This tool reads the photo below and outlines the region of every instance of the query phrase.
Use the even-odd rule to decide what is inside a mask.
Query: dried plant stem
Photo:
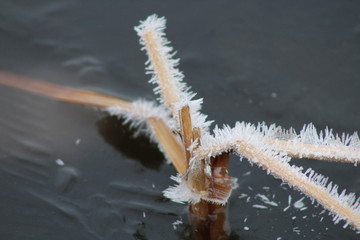
[[[130,111],[132,107],[131,103],[121,99],[94,92],[75,89],[69,88],[46,82],[31,78],[8,72],[0,71],[0,84],[1,84],[19,89],[37,94],[56,99],[69,102],[84,104],[100,107],[118,106],[125,110]]]
[[[315,145],[299,143],[295,142],[290,142],[279,140],[268,140],[268,142],[274,150],[285,152],[290,156],[296,158],[307,158],[311,159],[333,161],[347,163],[352,163],[356,164],[360,162],[360,149],[353,148],[349,147],[339,146]]]
[[[149,58],[151,62],[158,81],[159,86],[161,89],[166,106],[170,108],[175,115],[176,113],[173,104],[179,102],[180,88],[179,90],[174,81],[172,81],[173,77],[168,63],[167,58],[160,50],[164,47],[160,42],[159,38],[157,35],[158,33],[153,30],[145,33],[143,37]]]
[[[273,157],[268,156],[262,151],[256,148],[254,145],[248,144],[242,141],[238,141],[237,144],[239,153],[249,159],[256,159],[255,163],[268,170],[286,182],[290,184],[304,193],[316,200],[330,211],[335,213],[344,219],[357,229],[360,229],[360,216],[355,213],[349,206],[347,206],[340,201],[336,199],[329,193],[308,179],[303,173],[297,172],[288,164],[284,163]]]
[[[189,148],[193,141],[193,134],[192,123],[190,114],[190,110],[189,106],[185,106],[181,108],[179,116],[180,121],[181,133],[184,146],[185,156],[186,156],[187,166],[189,166],[189,162],[191,157],[191,153],[189,149]]]
[[[195,138],[200,138],[200,132],[197,130],[193,131],[190,110],[189,106],[185,106],[180,109],[179,114],[180,123],[181,127],[181,133],[182,141],[184,146],[184,150],[186,157],[187,166],[189,169],[189,161],[192,156],[192,152],[190,152],[189,148]],[[192,168],[188,171],[187,178],[188,184],[193,191],[199,193],[203,193],[207,192],[206,184],[206,180],[204,171],[205,167],[205,159],[200,159],[197,163],[196,168]],[[198,146],[200,144],[198,141]]]
[[[176,169],[179,173],[183,174],[186,172],[187,168],[187,163],[185,160],[184,151],[183,153],[183,148],[167,125],[160,119],[150,117],[152,118],[147,119],[147,122],[151,127],[155,135],[161,146],[165,152],[171,160],[174,165]]]

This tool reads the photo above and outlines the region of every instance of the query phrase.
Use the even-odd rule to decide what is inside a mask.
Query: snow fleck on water
[[[258,195],[254,196],[260,198],[261,201],[266,204],[274,207],[277,207],[278,205],[276,202],[268,200],[270,199],[264,195],[260,194],[256,194]]]
[[[277,94],[278,93],[274,92],[272,93],[271,94],[272,99],[273,98],[277,98]]]
[[[182,219],[178,219],[180,220],[176,220],[172,225],[173,225],[173,229],[176,230],[179,225],[183,224]]]
[[[79,137],[75,142],[76,145],[79,145],[81,141],[81,139]]]
[[[307,207],[304,207],[300,209],[300,211],[304,211],[308,209]]]
[[[299,231],[298,227],[294,227],[293,230],[293,232],[298,233],[296,234],[300,235],[300,229]]]
[[[290,208],[290,204],[289,206],[286,207],[282,210],[285,212]]]
[[[278,204],[276,202],[272,201],[267,201],[269,202],[265,202],[266,204],[274,207],[278,207]]]
[[[292,198],[290,194],[288,197],[288,206],[283,209],[284,212],[288,210],[291,206],[291,204]]]
[[[303,197],[294,203],[294,207],[298,209],[301,209],[305,207],[305,203],[304,205],[303,201],[305,197]]]
[[[152,188],[155,189],[155,184],[152,184]]]
[[[253,188],[249,186],[248,185],[248,189],[251,191],[253,191]]]
[[[298,217],[294,216],[293,215],[292,220],[294,220]]]
[[[268,207],[263,205],[255,204],[251,206],[254,208],[261,209],[267,209]]]
[[[146,218],[146,214],[147,213],[143,212],[143,218]]]
[[[244,223],[248,222],[247,221],[247,216],[244,220]]]
[[[255,198],[256,196],[256,198],[260,198],[260,200],[262,200],[264,202],[271,201],[268,199],[269,198],[262,194],[256,194]]]
[[[249,229],[249,227],[245,226],[244,229],[246,231],[250,230]]]
[[[251,171],[249,171],[245,173],[241,176],[249,176],[251,173]]]
[[[277,237],[277,239],[275,240],[282,240],[282,237]]]
[[[59,159],[58,159],[54,161],[57,163],[55,164],[58,164],[60,166],[64,166],[64,164],[63,160]]]
[[[240,194],[241,195],[237,198],[242,199],[248,197],[248,195],[244,193]]]

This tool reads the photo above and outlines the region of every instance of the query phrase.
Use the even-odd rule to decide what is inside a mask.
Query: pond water
[[[139,98],[156,99],[144,73],[145,54],[141,50],[133,27],[150,14],[157,13],[168,18],[168,36],[178,53],[187,81],[204,101],[203,112],[220,125],[225,123],[232,125],[237,121],[276,123],[287,128],[292,126],[298,130],[306,123],[312,122],[320,129],[330,126],[337,132],[352,132],[360,130],[360,3],[356,1],[221,1],[149,1],[39,0],[35,1],[1,0],[0,5],[0,69],[67,86],[100,92],[131,100]],[[162,196],[162,191],[174,183],[169,177],[176,174],[175,169],[165,161],[163,155],[145,137],[133,138],[132,131],[119,120],[92,108],[50,99],[0,86],[0,233],[3,239],[190,239],[190,229],[186,205],[171,202]],[[328,213],[297,192],[257,167],[232,156],[230,163],[231,175],[238,178],[239,187],[233,192],[229,205],[229,218],[232,239],[359,239],[360,235],[342,224],[334,225]],[[351,165],[305,160],[295,160],[294,164],[312,168],[328,177],[342,188],[360,194],[360,169]],[[274,203],[264,208],[264,196]]]

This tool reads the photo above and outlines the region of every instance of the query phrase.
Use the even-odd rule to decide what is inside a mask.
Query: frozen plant
[[[160,18],[156,15],[152,15],[138,25],[135,29],[140,38],[140,42],[149,59],[146,65],[146,72],[151,75],[150,83],[157,85],[154,90],[158,97],[160,105],[142,100],[131,102],[92,92],[72,89],[36,80],[5,72],[0,72],[0,83],[57,99],[101,107],[110,114],[123,118],[135,128],[146,129],[145,133],[156,142],[169,161],[173,163],[179,174],[171,178],[178,183],[164,191],[165,196],[176,202],[187,202],[194,206],[202,202],[220,205],[225,205],[233,189],[237,186],[236,179],[229,176],[227,167],[228,155],[233,153],[259,166],[275,177],[280,179],[319,203],[330,212],[335,223],[344,220],[345,226],[350,225],[355,229],[360,230],[360,199],[353,193],[338,190],[338,186],[326,178],[310,169],[304,169],[291,165],[289,161],[293,157],[342,162],[357,165],[360,160],[360,142],[357,132],[351,135],[343,134],[334,134],[330,128],[319,132],[312,124],[305,125],[299,133],[292,129],[286,130],[274,125],[269,126],[263,123],[256,125],[243,122],[237,122],[234,127],[226,126],[209,131],[211,121],[207,121],[207,116],[201,113],[202,99],[196,99],[195,95],[183,81],[184,76],[177,68],[179,60],[173,58],[174,52],[165,36],[165,18]]]

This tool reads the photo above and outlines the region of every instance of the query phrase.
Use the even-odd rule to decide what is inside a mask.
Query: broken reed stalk
[[[330,193],[318,187],[315,183],[311,181],[301,173],[295,171],[289,164],[285,164],[273,157],[267,155],[262,151],[256,148],[254,145],[246,143],[242,141],[238,141],[237,144],[238,148],[238,152],[244,156],[249,159],[256,159],[256,163],[262,167],[268,170],[275,175],[280,177],[280,178],[314,199],[315,199],[321,204],[328,209],[344,219],[353,226],[360,230],[360,216],[355,213],[352,209],[333,197]]]
[[[201,137],[199,130],[193,131],[192,123],[191,119],[189,106],[185,106],[180,109],[179,113],[180,125],[180,135],[183,143],[183,147],[186,158],[187,165],[189,170],[190,160],[192,156],[192,153],[189,148],[193,142],[193,140]],[[204,171],[205,165],[203,164],[198,169],[197,167],[197,171],[189,171],[187,175],[187,180],[190,187],[194,192],[202,192],[206,191],[205,180],[205,175]],[[196,147],[200,146],[200,142],[198,142]],[[204,163],[203,159],[199,160]]]
[[[191,203],[189,206],[189,213],[192,229],[193,239],[200,240],[214,240],[227,239],[230,234],[230,230],[227,215],[227,206],[207,201],[202,199],[197,203]],[[191,169],[187,175],[187,181],[190,188],[197,193],[205,193],[207,198],[211,198],[216,199],[219,189],[223,189],[227,192],[231,191],[231,188],[227,190],[227,184],[223,182],[224,173],[228,174],[228,168],[229,154],[225,153],[212,159],[210,159],[211,179],[205,173],[205,159],[200,159],[200,165],[195,170]],[[192,129],[191,117],[189,109],[189,106],[184,106],[180,111],[181,134],[183,141],[187,161],[188,165],[192,154],[189,149],[190,145],[197,141],[196,146],[193,146],[192,150],[193,150],[200,146],[201,132],[199,128]],[[210,190],[217,189],[214,191]]]
[[[190,109],[189,106],[185,106],[180,109],[179,115],[180,123],[180,129],[184,147],[184,150],[186,158],[187,168],[189,167],[190,157],[191,159],[191,153],[189,149],[191,145],[194,140],[194,135],[190,113]],[[200,135],[200,132],[196,133]]]

